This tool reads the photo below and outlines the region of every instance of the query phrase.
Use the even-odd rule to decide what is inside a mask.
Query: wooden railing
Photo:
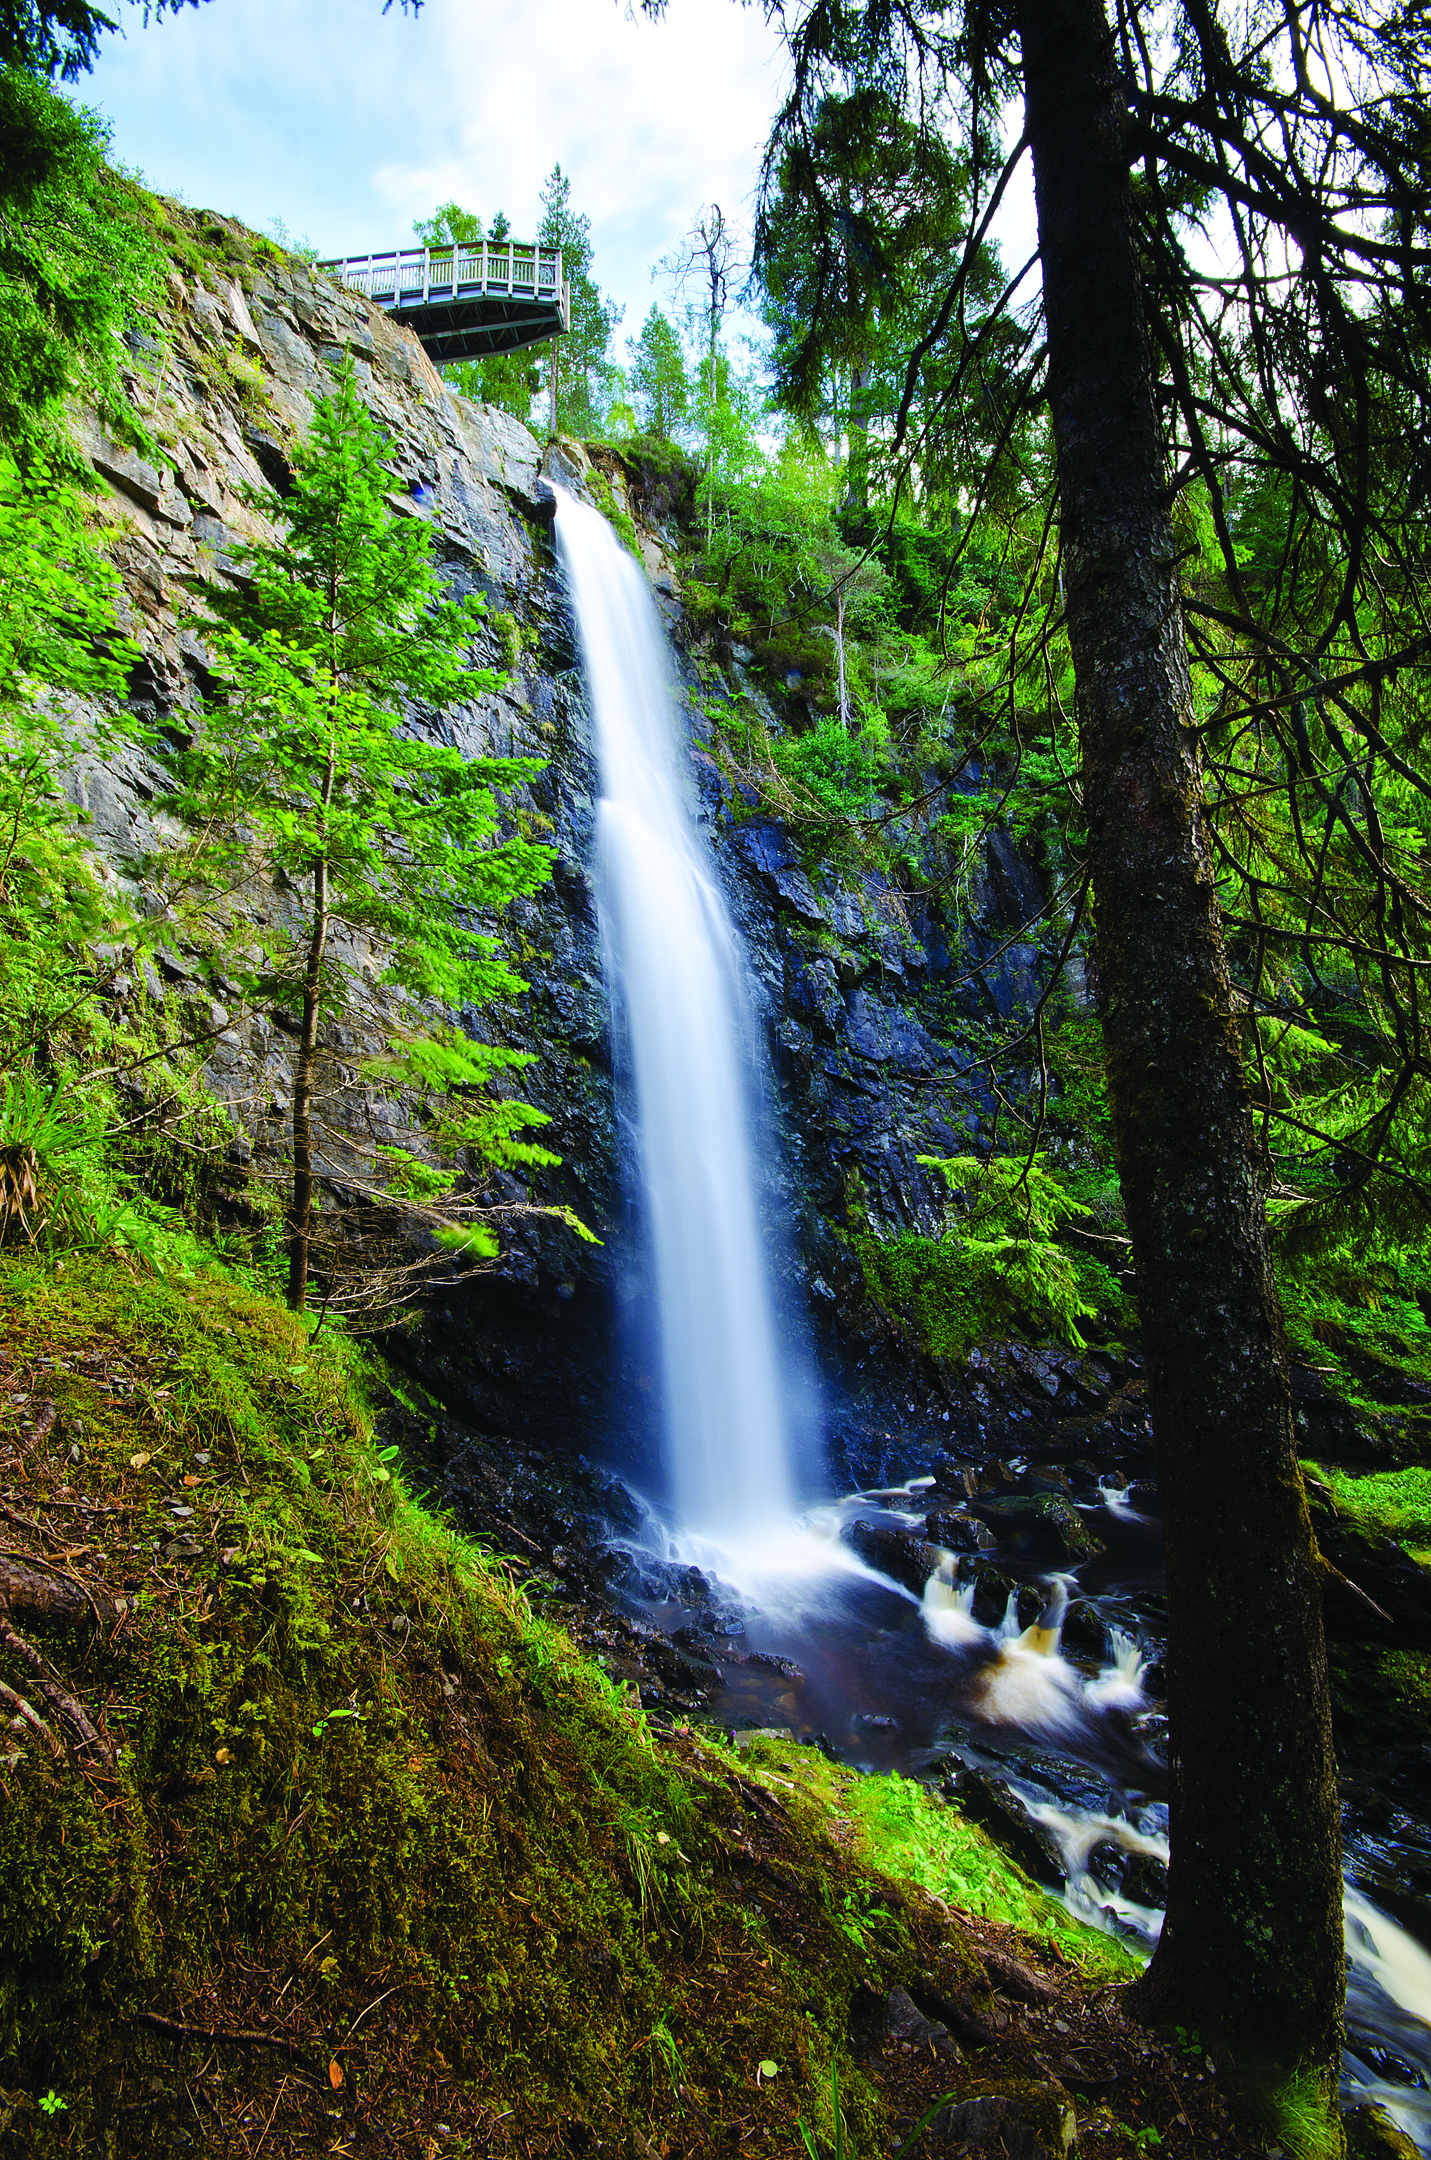
[[[318,270],[366,294],[376,305],[396,309],[493,296],[549,302],[559,308],[563,327],[569,326],[569,291],[563,275],[562,251],[508,241],[430,248],[416,248],[318,262]]]

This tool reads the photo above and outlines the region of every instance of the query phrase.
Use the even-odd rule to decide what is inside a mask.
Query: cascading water
[[[649,1221],[657,1303],[668,1461],[680,1528],[721,1545],[746,1542],[791,1512],[790,1434],[766,1254],[759,1219],[746,1055],[750,1029],[741,952],[693,822],[683,778],[675,688],[665,638],[644,576],[600,514],[558,489],[557,543],[571,593],[595,725],[601,792],[597,818],[597,883],[613,991],[629,1041],[641,1181]]]
[[[743,1652],[727,1666],[722,1719],[830,1735],[867,1766],[923,1774],[949,1756],[1001,1781],[1060,1855],[1070,1910],[1150,1951],[1163,1917],[1151,1897],[1168,1850],[1161,1766],[1141,1733],[1150,1705],[1129,1600],[1160,1585],[1159,1526],[1114,1485],[1074,1486],[1087,1467],[1075,1458],[1060,1475],[1100,1530],[1101,1558],[1078,1574],[1042,1577],[1042,1610],[1024,1627],[1012,1592],[1002,1626],[976,1617],[976,1562],[942,1550],[920,1597],[859,1560],[839,1532],[851,1520],[916,1537],[927,1556],[932,1478],[830,1504],[794,1523],[789,1413],[757,1203],[754,1129],[746,1101],[750,1025],[741,953],[688,808],[674,686],[664,637],[644,578],[597,513],[558,491],[557,539],[570,584],[595,721],[602,792],[598,815],[598,891],[614,995],[629,1043],[639,1154],[657,1291],[667,1445],[681,1553],[755,1595],[744,1607]],[[1348,2101],[1379,2103],[1431,2157],[1431,1957],[1350,1882],[1346,1900],[1350,2039],[1343,2086]],[[1106,1619],[1107,1659],[1094,1671],[1063,1654],[1062,1627],[1072,1592]],[[994,1465],[996,1486],[1017,1480],[1014,1462]],[[1013,1559],[1020,1584],[1036,1573]]]

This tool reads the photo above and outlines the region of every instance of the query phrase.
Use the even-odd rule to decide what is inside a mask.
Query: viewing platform
[[[431,359],[438,365],[516,352],[569,332],[570,300],[560,251],[505,240],[434,248],[421,247],[317,262],[317,270],[357,290],[415,331]]]

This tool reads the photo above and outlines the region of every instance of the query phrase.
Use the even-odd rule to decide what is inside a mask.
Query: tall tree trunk
[[[836,614],[836,633],[838,684],[838,707],[841,726],[848,732],[849,718],[846,666],[845,629],[846,595],[843,585],[837,585],[835,594]]]
[[[848,435],[847,480],[843,506],[845,510],[863,514],[869,509],[869,438],[868,419],[869,387],[873,371],[867,362],[852,363]]]
[[[313,1189],[311,1141],[311,1102],[324,960],[329,923],[329,893],[326,822],[336,780],[335,741],[338,682],[333,678],[329,747],[320,799],[319,848],[313,867],[313,912],[303,980],[303,1004],[293,1103],[294,1182],[289,1227],[289,1276],[288,1303],[291,1310],[301,1313],[306,1301]],[[336,590],[329,590],[329,635],[336,640],[338,625]]]
[[[288,1303],[291,1311],[302,1312],[306,1299],[313,1190],[311,1138],[312,1079],[316,1052],[323,964],[329,920],[326,858],[320,858],[313,871],[314,909],[303,983],[303,1005],[294,1087],[292,1123],[294,1162],[294,1178],[289,1227],[289,1272]]]
[[[1122,99],[1102,0],[1021,0],[1020,37],[1043,266],[1052,412],[1095,906],[1100,1008],[1119,1173],[1132,1234],[1168,1563],[1171,1864],[1166,1928],[1142,1989],[1149,2009],[1225,2038],[1249,2069],[1311,2068],[1329,2095],[1336,2074],[1343,1998],[1340,1845],[1318,1558],[1294,1451],[1286,1345],[1268,1248],[1263,1186],[1210,862],[1148,336],[1133,236]]]

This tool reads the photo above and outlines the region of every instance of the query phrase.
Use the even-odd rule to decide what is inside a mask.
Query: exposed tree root
[[[80,1586],[64,1578],[42,1573],[7,1556],[0,1556],[0,1608],[28,1620],[37,1619],[70,1626],[93,1615],[92,1602]]]
[[[63,1759],[64,1751],[63,1746],[27,1700],[0,1681],[0,1702],[40,1737],[56,1759]]]
[[[52,1709],[61,1715],[110,1772],[114,1770],[113,1756],[82,1704],[47,1677],[44,1658],[14,1628],[5,1616],[0,1613],[0,1645],[8,1649],[34,1673],[36,1686]],[[21,1704],[21,1697],[11,1697],[16,1704]],[[30,1720],[40,1724],[31,1711]]]

